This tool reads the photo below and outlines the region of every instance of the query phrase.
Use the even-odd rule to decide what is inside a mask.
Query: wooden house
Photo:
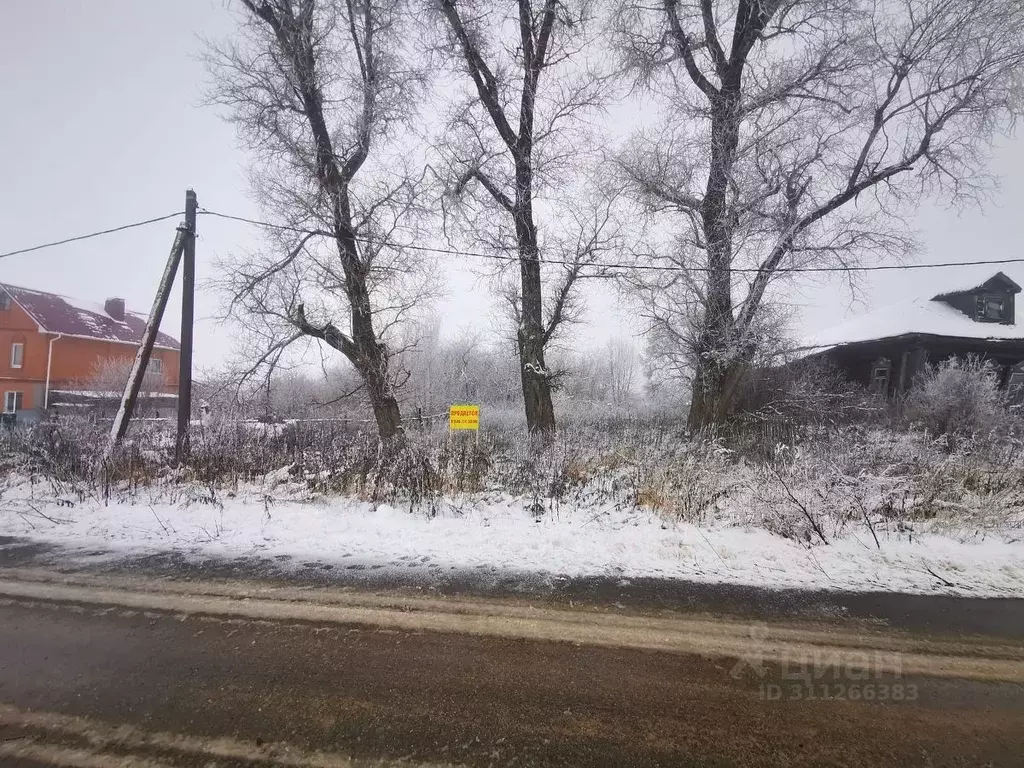
[[[896,303],[856,317],[814,335],[802,344],[796,355],[802,359],[826,358],[852,379],[890,397],[907,390],[926,364],[938,362],[949,357],[975,355],[993,362],[998,368],[1001,386],[1017,389],[1024,384],[1024,327],[1016,323],[1015,300],[1022,287],[1002,271],[980,279],[964,277],[938,292]]]

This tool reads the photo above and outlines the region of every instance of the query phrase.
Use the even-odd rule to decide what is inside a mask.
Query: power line
[[[333,233],[320,230],[314,230],[262,221],[239,216],[222,213],[205,209],[200,209],[199,214],[241,222],[272,229],[306,235],[319,235],[327,237],[334,237]],[[510,261],[517,261],[519,256],[506,256],[498,254],[447,249],[420,245],[385,242],[384,244],[397,248],[454,255]],[[366,243],[374,242],[366,238],[354,237],[357,242]],[[570,262],[547,262],[551,263],[572,263]]]
[[[779,273],[830,273],[916,270],[985,265],[1000,265],[1024,263],[1024,258],[997,259],[919,264],[880,265],[837,267],[781,267],[772,271]],[[41,244],[0,254],[0,258],[23,254],[106,235],[163,221],[183,215],[180,211],[162,216],[51,242]],[[508,263],[519,261],[518,256],[443,248],[405,243],[388,242],[384,244],[397,248],[456,256],[494,260]],[[200,208],[200,214],[272,229],[306,235],[318,235],[332,237],[332,233],[273,223]],[[711,268],[698,266],[684,268],[657,264],[637,264],[591,261],[581,265],[600,269],[680,272],[684,270],[696,272],[709,272]],[[559,259],[542,259],[543,263],[567,266],[578,266],[577,262]],[[735,267],[730,270],[737,273],[758,273],[760,269]],[[369,239],[356,237],[356,242],[371,243]]]
[[[824,273],[914,270],[983,265],[999,265],[1024,263],[1024,257],[1003,259],[916,264],[876,265],[840,267],[781,267],[772,271],[779,273]],[[458,256],[514,262],[519,260],[519,256],[487,253],[392,242],[383,244],[398,248]],[[257,220],[204,209],[200,209],[200,214],[298,234],[333,237],[332,233]],[[600,262],[585,262],[583,266],[609,269],[681,272],[683,267],[649,264],[635,264]],[[575,266],[576,262],[554,259],[542,259],[542,263],[570,266]],[[735,267],[729,271],[739,273],[758,273],[760,269]],[[711,268],[696,266],[684,269],[696,272],[709,272]],[[367,243],[372,242],[364,238],[354,237],[357,242]]]
[[[68,238],[0,254],[0,258],[23,254],[61,245],[73,242],[80,241],[139,227],[155,223],[183,215],[183,211],[169,214],[146,220],[123,225],[117,227]]]
[[[280,224],[275,224],[230,214],[221,213],[200,207],[198,213],[201,215],[206,215],[224,219],[236,221],[283,231],[288,231],[300,234],[319,234],[325,236],[332,236],[327,232],[319,230],[312,230]]]

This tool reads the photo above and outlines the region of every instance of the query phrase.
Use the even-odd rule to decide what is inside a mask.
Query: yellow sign
[[[476,405],[466,405],[463,404],[450,406],[449,417],[449,426],[450,430],[479,430],[479,419],[480,407]]]

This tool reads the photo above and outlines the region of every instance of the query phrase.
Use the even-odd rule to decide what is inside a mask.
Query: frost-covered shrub
[[[828,544],[852,531],[876,540],[880,531],[898,529],[907,514],[906,497],[915,471],[911,445],[923,441],[889,430],[845,427],[829,438],[792,446],[779,446],[773,459],[756,466],[757,477],[751,486],[753,524],[783,536],[814,545]]]
[[[173,425],[141,422],[134,424],[124,444],[108,462],[101,457],[110,424],[63,420],[29,429],[0,431],[0,454],[5,468],[68,492],[128,500],[141,493],[161,498],[209,503],[227,494],[256,492],[271,500],[343,495],[384,502],[426,515],[492,503],[517,506],[536,520],[570,510],[598,519],[615,509],[660,516],[668,526],[676,522],[757,526],[817,548],[852,534],[868,546],[884,546],[887,536],[916,536],[919,531],[939,529],[973,535],[1024,529],[1024,437],[1008,432],[983,443],[966,438],[953,445],[922,430],[858,425],[802,426],[795,440],[770,442],[779,435],[764,431],[764,459],[753,451],[741,453],[721,438],[690,439],[681,422],[645,418],[596,420],[591,416],[577,423],[564,418],[554,437],[530,436],[523,425],[490,425],[478,435],[449,433],[443,421],[408,430],[408,448],[384,461],[374,432],[354,422],[320,420],[265,424],[245,420],[193,428],[191,457],[185,466],[173,467]]]
[[[827,440],[841,427],[852,424],[870,425],[886,423],[888,416],[887,408],[881,399],[872,395],[859,385],[848,381],[830,362],[821,360],[800,360],[785,366],[755,369],[749,372],[740,384],[732,414],[728,422],[715,429],[714,436],[738,455],[758,464],[775,461],[778,447]]]
[[[911,421],[919,424],[929,433],[936,436],[947,436],[953,439],[987,435],[1008,418],[1005,396],[998,387],[998,373],[993,363],[974,356],[963,358],[950,358],[927,368],[917,379],[906,403],[906,414]]]
[[[979,448],[973,441],[964,441],[952,451],[946,439],[936,439],[925,432],[851,426],[842,428],[828,439],[809,441],[797,446],[778,446],[774,460],[752,465],[756,476],[748,484],[750,501],[737,520],[817,547],[851,534],[870,546],[882,546],[889,536],[914,537],[918,531],[939,530],[974,536],[993,531],[1004,532],[1024,528],[1024,444],[1012,435]]]
[[[0,431],[0,450],[8,467],[31,475],[38,474],[64,481],[104,472],[135,483],[145,482],[156,474],[156,469],[166,464],[173,450],[173,437],[163,433],[162,427],[141,420],[110,460],[104,463],[103,454],[109,435],[111,421],[88,418],[63,418],[55,421],[43,421],[30,427]]]
[[[719,512],[728,505],[731,496],[741,484],[741,474],[731,452],[720,445],[704,441],[695,441],[683,445],[663,460],[636,466],[632,487],[636,505],[656,511],[670,519],[696,524],[706,523],[717,517]]]
[[[771,421],[800,425],[834,425],[863,420],[881,411],[881,404],[859,385],[848,380],[833,364],[826,360],[812,359],[797,361],[785,366],[755,369],[746,376],[740,386],[734,406],[734,417],[736,421],[749,423]]]

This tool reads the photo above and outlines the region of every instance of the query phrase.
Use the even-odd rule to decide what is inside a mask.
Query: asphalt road
[[[210,608],[146,610],[142,602],[95,595],[95,599],[68,601],[14,595],[0,599],[0,766],[227,766],[231,765],[722,766],[900,765],[905,766],[1024,766],[1024,655],[1006,646],[977,646],[999,659],[1006,681],[962,678],[955,666],[937,666],[936,675],[896,675],[876,669],[734,660],[725,656],[646,650],[628,639],[593,645],[586,632],[608,631],[597,618],[566,615],[564,626],[578,626],[579,642],[529,637],[526,614],[510,613],[508,636],[416,629],[415,609],[392,605],[397,617],[391,625],[338,621],[321,612],[306,620],[250,618],[243,598],[232,615]],[[929,647],[926,639],[903,637],[903,642]]]

